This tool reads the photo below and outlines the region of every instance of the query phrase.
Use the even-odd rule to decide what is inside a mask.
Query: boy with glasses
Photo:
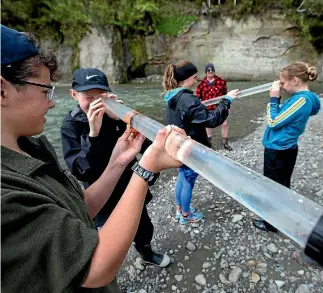
[[[86,190],[82,191],[76,179],[60,167],[54,148],[42,133],[46,121],[45,114],[55,106],[50,93],[50,82],[58,80],[58,66],[55,54],[38,48],[33,37],[1,25],[1,210],[1,292],[43,292],[72,293],[76,292],[117,293],[121,292],[115,280],[137,230],[148,188],[148,181],[135,170],[129,184],[115,210],[99,232],[92,220],[110,196],[125,167],[132,161],[141,148],[144,138],[142,134],[131,136],[131,130],[127,129],[117,142],[108,164],[101,177]],[[155,140],[142,156],[137,166],[150,173],[150,178],[157,178],[160,171],[168,167],[177,167],[182,164],[169,156],[164,146],[174,144],[173,136],[168,135],[173,131],[186,135],[183,131],[174,127],[166,127],[158,132]]]

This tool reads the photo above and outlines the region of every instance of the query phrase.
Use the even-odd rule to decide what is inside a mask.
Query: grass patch
[[[157,29],[160,33],[165,34],[172,36],[177,36],[184,26],[198,19],[196,16],[192,15],[177,15],[175,16],[168,16],[160,18],[156,26]]]

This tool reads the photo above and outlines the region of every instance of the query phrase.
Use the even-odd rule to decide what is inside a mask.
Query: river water
[[[164,124],[165,103],[162,96],[162,89],[160,84],[126,84],[124,85],[112,85],[111,89],[118,97],[124,101],[125,105],[135,109],[149,117]],[[228,119],[229,129],[229,139],[233,141],[243,137],[254,131],[259,124],[250,121],[257,121],[257,118],[265,112],[266,105],[268,101],[268,92],[235,100],[232,105],[230,114]],[[65,166],[62,156],[62,150],[60,136],[60,127],[64,118],[70,110],[74,108],[77,103],[69,94],[70,87],[63,86],[56,89],[56,93],[55,97],[56,107],[48,112],[46,117],[47,121],[45,127],[45,133],[50,141],[54,146],[62,166]],[[237,88],[241,90],[265,83],[267,82],[228,82],[228,88],[233,89]],[[213,149],[221,148],[221,127],[215,129],[213,137]],[[313,83],[311,89],[317,93],[323,93],[323,83]]]

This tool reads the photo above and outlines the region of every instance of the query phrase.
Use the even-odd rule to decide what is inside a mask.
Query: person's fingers
[[[87,113],[87,118],[90,119],[91,115],[92,117],[93,109],[89,108],[88,112]]]
[[[90,107],[92,107],[99,103],[102,103],[103,101],[103,100],[100,96],[92,102],[90,103]]]
[[[274,91],[278,91],[280,89],[280,85],[279,81],[274,81],[271,87],[272,90]]]
[[[95,104],[91,104],[90,106],[90,109],[95,110],[99,108],[103,108],[101,109],[105,108],[104,104],[102,102],[102,101]]]
[[[123,134],[119,139],[120,140],[124,140],[122,141],[128,140],[128,139],[131,134],[131,128],[129,124],[128,124],[126,129]]]
[[[195,141],[191,139],[187,139],[182,145],[178,152],[177,151],[176,159],[182,162],[188,157],[191,155],[192,149],[193,144],[196,143]]]
[[[100,111],[98,115],[96,115],[100,118],[102,118],[105,112],[104,109],[100,109]]]
[[[174,125],[172,125],[172,130],[176,131],[184,135],[187,135],[184,129],[181,128]]]
[[[105,98],[116,100],[118,96],[116,94],[108,93],[103,93],[99,96],[101,97],[107,99]]]
[[[105,107],[104,106],[102,103],[98,103],[100,104],[90,106],[90,107],[87,114],[88,119],[93,116],[94,111],[99,110],[105,111]]]
[[[123,100],[120,100],[116,99],[116,103],[117,102],[121,104],[124,104]]]
[[[169,125],[163,128],[158,131],[155,140],[153,141],[153,145],[158,148],[163,148],[165,144],[166,140],[166,139],[170,133],[172,129],[171,125]]]
[[[185,135],[179,132],[173,130],[169,135],[166,140],[165,144],[165,148],[168,154],[172,156],[172,157],[176,159],[177,157],[177,153],[181,146],[185,141],[187,139]]]
[[[145,139],[145,136],[143,134],[136,132],[138,133],[134,136],[133,137],[133,143],[137,146],[141,146],[143,143]]]
[[[115,94],[107,94],[107,98],[115,100],[117,100],[118,96]]]
[[[232,90],[227,93],[227,95],[233,98],[236,98],[239,92],[239,90],[237,89],[233,90]]]
[[[136,134],[135,136],[133,132],[131,132],[130,136],[128,138],[128,142],[131,144],[134,140],[136,136]]]
[[[104,112],[104,110],[100,108],[95,110],[94,110],[89,118],[90,119],[95,119],[95,117],[103,116]],[[102,115],[100,115],[101,113]]]

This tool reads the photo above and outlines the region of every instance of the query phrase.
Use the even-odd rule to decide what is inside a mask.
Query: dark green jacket
[[[98,242],[98,234],[84,204],[82,191],[76,179],[60,168],[54,149],[44,135],[38,138],[20,138],[18,142],[22,150],[31,155],[31,158],[2,146],[1,147],[1,213],[2,245],[1,266],[2,270],[1,281],[2,292],[6,293],[23,292],[60,292],[120,292],[114,282],[105,288],[93,289],[86,289],[79,287],[87,274],[92,256]]]

